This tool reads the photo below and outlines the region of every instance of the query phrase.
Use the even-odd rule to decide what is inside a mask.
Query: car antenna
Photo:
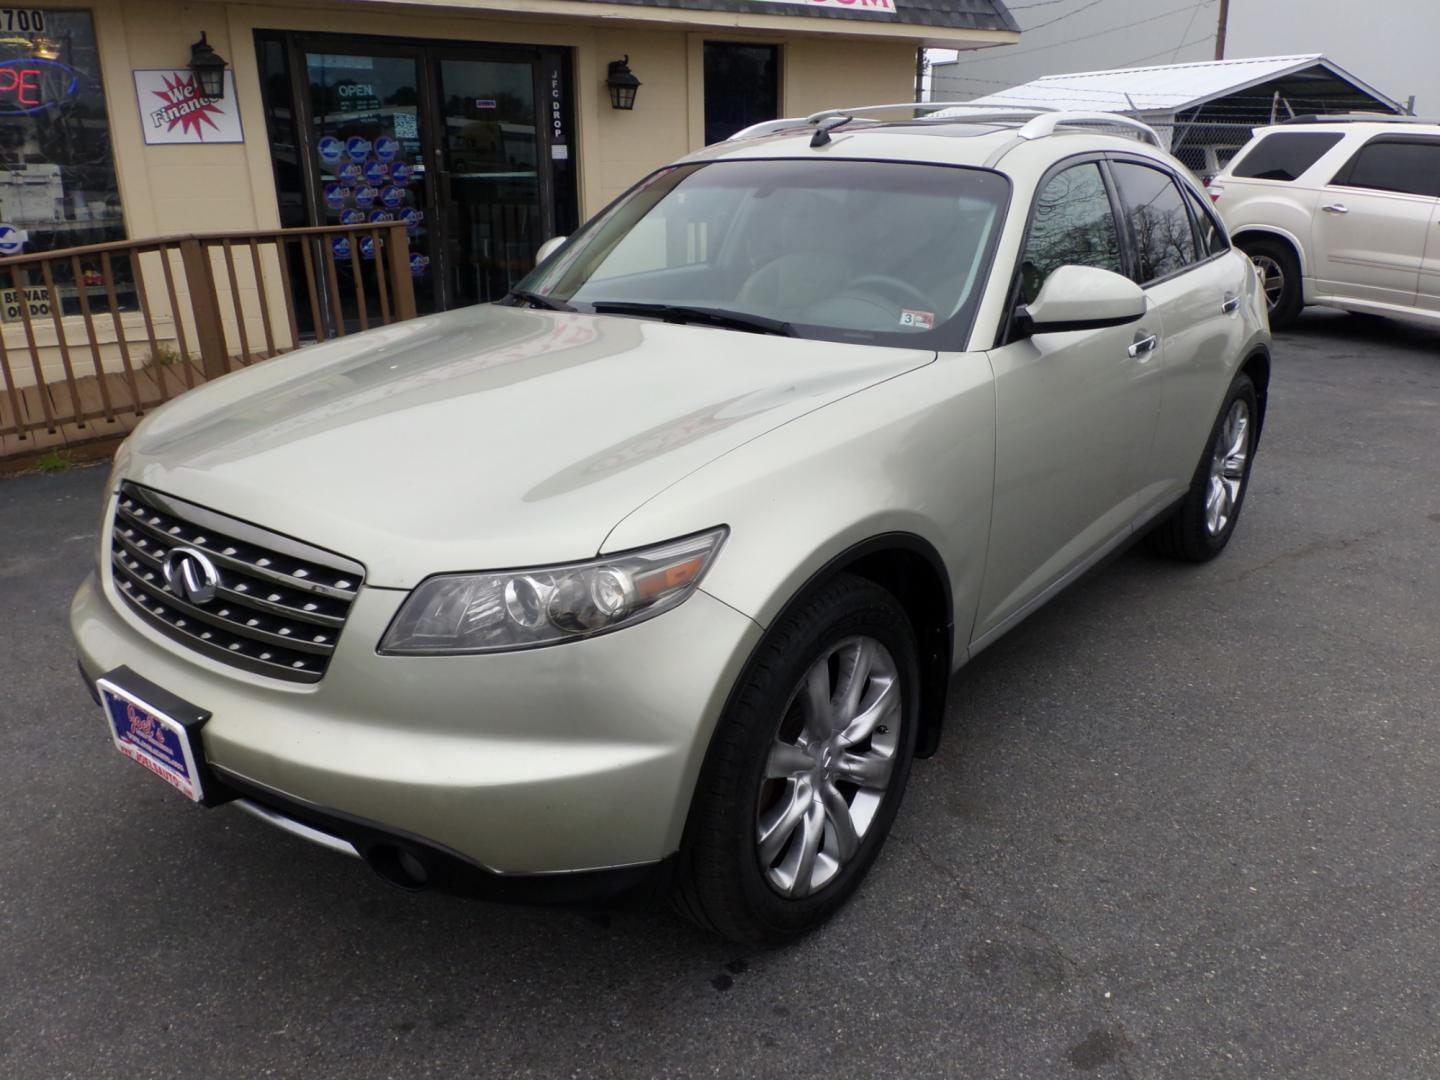
[[[821,120],[818,125],[818,129],[811,138],[810,148],[820,148],[832,142],[830,132],[851,122],[853,117],[845,115],[827,117]]]

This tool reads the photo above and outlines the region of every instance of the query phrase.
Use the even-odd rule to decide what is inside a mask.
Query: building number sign
[[[36,9],[2,7],[0,11],[0,29],[8,33],[43,33],[45,29],[44,11]]]

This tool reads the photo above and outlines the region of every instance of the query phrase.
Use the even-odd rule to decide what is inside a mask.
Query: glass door
[[[287,226],[405,222],[418,309],[427,312],[499,299],[533,266],[536,250],[549,236],[572,231],[578,225],[570,58],[567,50],[525,45],[434,43],[423,40],[257,31],[256,38],[282,221]],[[322,296],[326,320],[356,321],[350,250],[336,238],[341,311],[331,311],[332,299]],[[355,255],[363,261],[376,256],[370,241],[363,240]],[[305,322],[309,305],[301,301],[297,315]]]
[[[304,58],[308,87],[309,148],[314,178],[315,221],[325,224],[353,224],[404,221],[409,235],[417,308],[422,312],[437,310],[431,247],[432,184],[426,169],[426,131],[421,58],[418,50],[306,50]],[[352,274],[349,240],[334,239],[337,275],[347,280]],[[354,304],[352,282],[341,279],[339,292],[347,306]],[[376,254],[368,241],[360,243],[360,260],[373,260]]]
[[[440,237],[440,274],[448,307],[500,299],[534,264],[534,252],[547,237],[548,171],[541,170],[543,146],[537,118],[537,61],[527,58],[490,59],[446,56],[436,62],[438,148],[436,196]]]

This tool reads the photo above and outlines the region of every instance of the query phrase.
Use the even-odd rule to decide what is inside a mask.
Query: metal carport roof
[[[1387,111],[1403,112],[1402,106],[1320,54],[1297,55],[1228,60],[1051,75],[973,100],[970,106],[1041,106],[1071,110],[1130,112],[1142,114],[1176,114],[1268,84],[1283,82],[1302,87],[1309,83],[1324,97],[1359,94]],[[943,111],[963,114],[963,108]]]

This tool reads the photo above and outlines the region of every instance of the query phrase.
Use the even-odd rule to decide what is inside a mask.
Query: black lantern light
[[[609,90],[612,108],[619,110],[633,110],[637,90],[642,84],[628,67],[628,53],[623,59],[609,62],[606,84]]]
[[[208,43],[203,30],[200,40],[191,46],[191,58],[189,68],[195,78],[196,85],[201,96],[210,100],[220,99],[224,97],[224,76],[227,63]]]

